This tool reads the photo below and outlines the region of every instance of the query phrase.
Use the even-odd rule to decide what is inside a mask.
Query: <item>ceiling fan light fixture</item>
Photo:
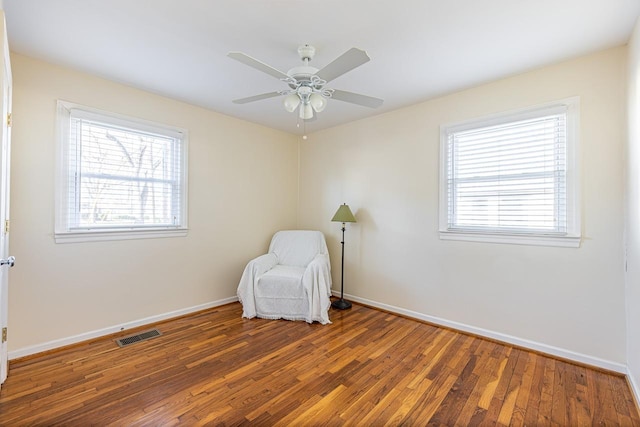
[[[325,98],[321,95],[317,93],[312,93],[309,99],[309,102],[315,112],[321,112],[325,109],[327,102],[326,98]]]
[[[285,97],[283,101],[284,107],[289,113],[294,112],[301,102],[299,96],[295,93],[293,93]]]

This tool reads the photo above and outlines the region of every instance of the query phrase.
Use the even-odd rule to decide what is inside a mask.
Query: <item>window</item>
[[[59,136],[59,151],[56,228],[56,242],[71,242],[93,240],[106,240],[186,235],[186,131],[109,113],[65,102],[58,101]]]
[[[565,101],[513,113],[441,127],[441,154],[440,237],[446,239],[578,247],[580,243],[576,159],[578,99],[572,98]]]

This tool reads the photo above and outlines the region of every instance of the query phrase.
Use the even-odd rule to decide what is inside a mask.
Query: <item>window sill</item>
[[[578,248],[580,247],[581,237],[577,236],[531,235],[523,234],[480,233],[449,231],[441,231],[439,232],[441,240],[452,240],[478,242],[506,244],[544,246]]]
[[[180,237],[185,237],[189,229],[183,228],[178,229],[157,229],[135,230],[85,231],[63,232],[58,232],[54,234],[55,243],[74,243],[98,241],[129,240],[155,238]]]

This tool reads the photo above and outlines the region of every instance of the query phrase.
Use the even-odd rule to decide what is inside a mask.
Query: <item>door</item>
[[[8,373],[8,347],[7,343],[8,305],[8,285],[9,267],[13,265],[13,258],[9,256],[9,215],[10,157],[11,147],[10,143],[11,123],[11,95],[12,85],[9,52],[7,40],[4,12],[0,10],[0,46],[2,46],[1,67],[1,91],[2,109],[0,118],[1,123],[0,178],[0,385],[4,382]]]

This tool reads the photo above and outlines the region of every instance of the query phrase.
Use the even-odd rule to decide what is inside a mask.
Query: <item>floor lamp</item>
[[[334,222],[342,222],[342,239],[341,243],[342,249],[342,257],[341,280],[341,290],[340,299],[333,302],[331,307],[342,310],[351,308],[351,303],[343,299],[344,289],[344,235],[346,223],[351,222],[355,223],[356,220],[348,205],[342,204],[333,217],[331,221]]]

